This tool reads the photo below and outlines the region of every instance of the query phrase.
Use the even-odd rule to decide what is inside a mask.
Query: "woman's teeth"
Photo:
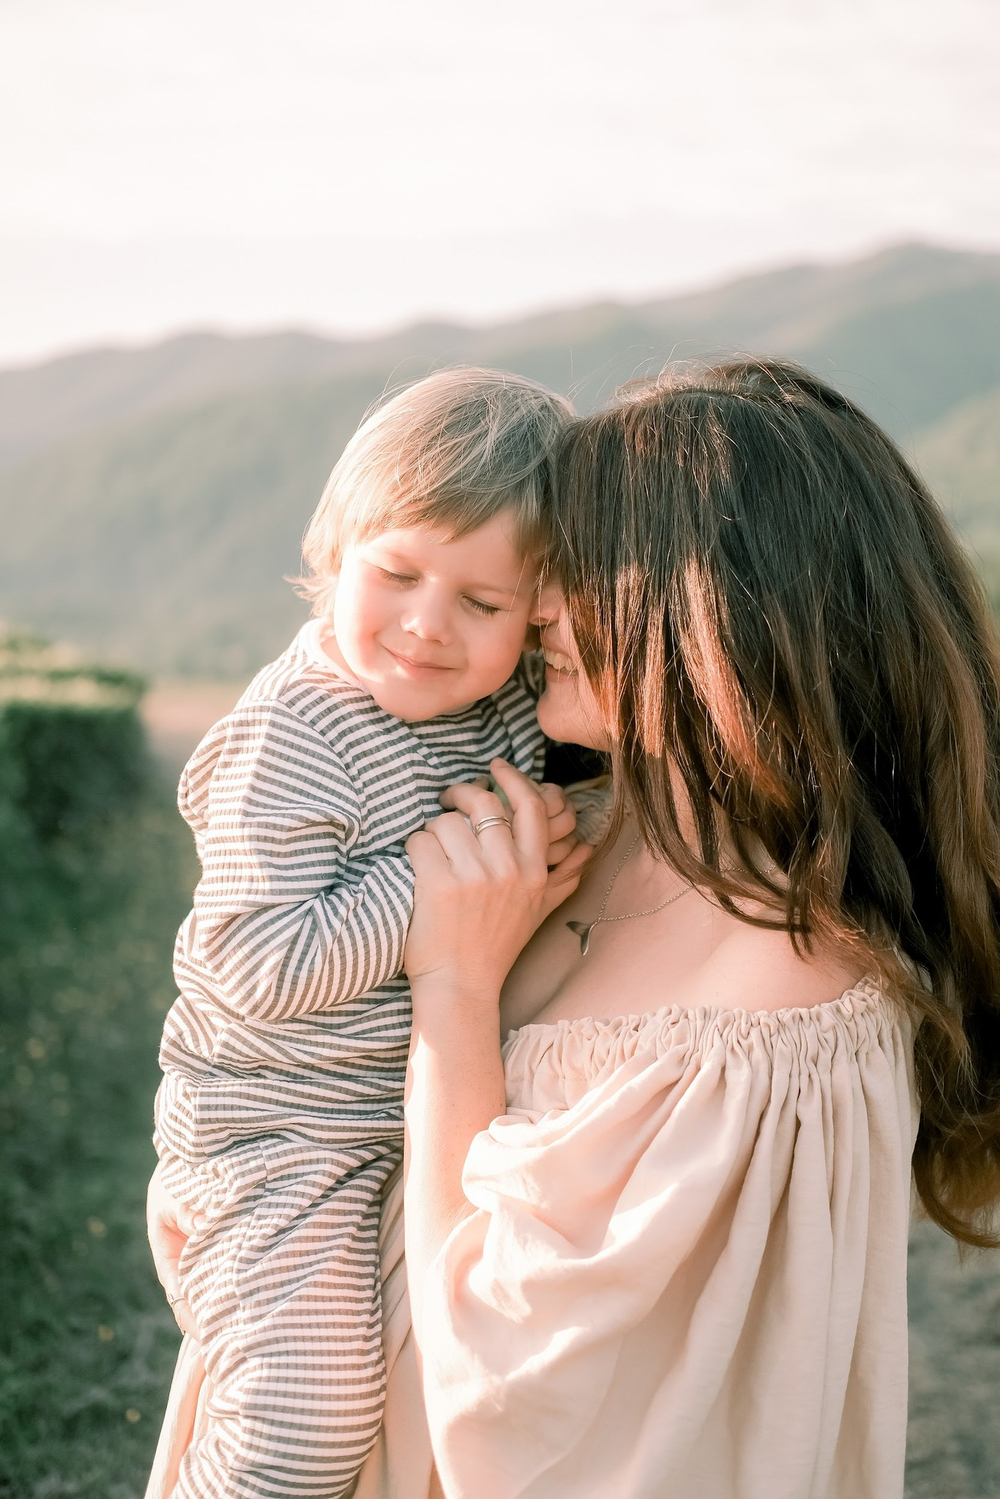
[[[571,674],[575,674],[575,665],[571,658],[559,652],[546,649],[543,653],[546,664],[554,670]]]

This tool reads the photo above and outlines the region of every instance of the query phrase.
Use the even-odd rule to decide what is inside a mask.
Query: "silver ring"
[[[486,827],[497,825],[504,825],[511,829],[511,822],[505,816],[497,815],[493,815],[482,819],[473,825],[473,832],[477,835]]]
[[[171,1309],[172,1309],[180,1302],[186,1299],[182,1296],[171,1297],[168,1292],[166,1294],[166,1298]]]

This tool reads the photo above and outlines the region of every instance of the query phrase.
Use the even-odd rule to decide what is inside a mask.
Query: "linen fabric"
[[[423,1379],[427,1426],[422,1426],[415,1354],[401,1277],[400,1187],[392,1186],[383,1211],[382,1256],[388,1384],[383,1427],[360,1477],[355,1499],[632,1499],[901,1499],[907,1391],[906,1258],[912,1149],[918,1120],[909,1022],[870,980],[814,1008],[762,1012],[670,1009],[607,1022],[584,1020],[523,1027],[504,1046],[509,1112],[474,1139],[464,1185],[476,1212],[455,1230],[427,1276]]]

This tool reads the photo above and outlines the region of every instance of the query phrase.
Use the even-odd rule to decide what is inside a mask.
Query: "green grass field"
[[[149,1138],[159,1028],[172,994],[170,955],[174,932],[186,908],[196,871],[189,836],[161,785],[85,859],[89,862],[27,917],[22,939],[0,946],[0,1106],[2,1110],[0,1404],[0,1499],[141,1499],[179,1337],[152,1271],[144,1236],[143,1194],[153,1159]],[[911,1256],[912,1358],[909,1499],[992,1499],[1000,1490],[1000,1255],[972,1257],[961,1267],[953,1246],[927,1224],[915,1228]]]
[[[0,949],[0,1107],[2,1114],[0,1221],[3,1225],[0,1356],[0,1495],[7,1499],[80,1495],[93,1499],[132,1499],[141,1496],[179,1337],[154,1276],[143,1233],[143,1187],[155,1159],[149,1139],[159,1029],[172,996],[170,956],[174,932],[185,911],[196,870],[190,839],[164,787],[158,787],[88,853],[75,853],[85,866],[48,891],[46,902],[27,911],[21,939]]]

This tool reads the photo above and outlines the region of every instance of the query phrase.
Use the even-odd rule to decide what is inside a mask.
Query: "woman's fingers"
[[[494,793],[473,784],[455,785],[443,799],[452,808],[406,841],[415,874],[414,904],[404,959],[417,1012],[429,991],[427,982],[454,989],[494,1009],[503,979],[518,952],[543,918],[548,893],[546,856],[549,848],[549,824],[546,801],[537,785],[501,760],[490,767],[509,807]]]
[[[432,831],[435,824],[433,822],[410,836],[404,846],[418,880],[432,880],[436,883],[450,876],[451,869],[450,861],[439,840]]]
[[[497,873],[508,871],[514,867],[514,852],[509,819],[483,828],[477,833],[461,812],[446,813],[426,824],[425,831],[435,838],[449,861],[455,878],[474,881],[484,874],[486,865]]]
[[[560,864],[578,845],[580,841],[574,833],[554,842],[550,841],[547,853],[547,866],[551,869]]]
[[[549,831],[550,841],[565,836],[575,828],[576,820],[576,808],[567,797],[563,788],[553,783],[541,783],[538,788],[544,802],[549,822]]]
[[[576,888],[588,863],[595,852],[593,845],[581,843],[576,845],[566,857],[549,871],[544,902],[544,915],[548,915],[566,900]]]
[[[487,817],[503,817],[509,824],[511,820],[510,812],[496,794],[477,782],[456,784],[446,789],[438,799],[446,809],[462,813],[473,825]]]
[[[442,804],[456,809],[425,825],[438,837],[458,871],[469,877],[481,866],[484,858],[495,872],[503,874],[513,871],[518,851],[513,836],[514,808],[505,805],[499,796],[475,783],[460,783],[449,788],[440,798]],[[537,786],[525,778],[527,785],[537,792]]]
[[[505,832],[504,823],[511,829],[513,822],[513,806],[485,788],[483,780],[469,783],[460,783],[446,789],[439,799],[443,807],[463,813],[478,836],[485,839],[496,827]],[[551,783],[534,783],[524,777],[523,783],[543,804],[547,819],[548,864],[552,864],[567,853],[574,844],[564,842],[575,831],[576,811],[565,795],[563,788]],[[512,767],[506,766],[512,774],[519,775]],[[559,845],[558,852],[554,851],[554,845]]]
[[[538,785],[502,759],[495,759],[490,766],[491,774],[509,801],[513,817],[513,831],[514,841],[520,856],[545,867],[549,838],[546,804]]]
[[[453,791],[463,786],[467,786],[482,790],[488,790],[490,786],[490,778],[484,775],[475,778],[470,782],[456,784],[445,789],[438,798],[442,806],[448,810],[456,810],[457,805],[452,796]]]
[[[555,783],[542,782],[538,784],[538,789],[546,806],[547,811],[550,818],[556,815],[567,807],[568,803],[564,788]]]
[[[199,1338],[199,1331],[191,1309],[182,1292],[179,1270],[179,1260],[190,1236],[197,1224],[196,1217],[187,1206],[173,1198],[163,1187],[158,1166],[150,1181],[147,1197],[147,1222],[149,1243],[157,1275],[163,1287],[175,1319],[181,1330]]]
[[[197,1341],[201,1341],[200,1330],[186,1297],[179,1297],[171,1303],[171,1308],[175,1321],[182,1332],[190,1334]]]
[[[563,808],[557,813],[548,815],[548,833],[550,842],[569,836],[576,830],[576,811],[571,805]]]

